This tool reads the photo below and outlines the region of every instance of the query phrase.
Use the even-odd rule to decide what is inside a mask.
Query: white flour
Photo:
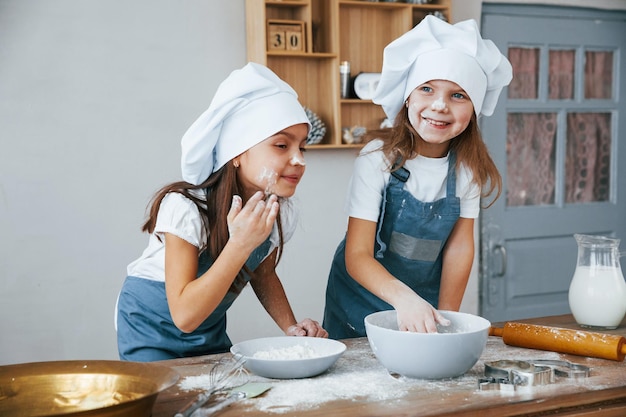
[[[274,348],[264,351],[258,351],[254,353],[253,358],[258,359],[283,360],[302,359],[307,359],[322,356],[309,346],[305,345],[295,345],[290,347],[278,348]]]
[[[209,389],[212,385],[212,381],[206,373],[201,375],[193,376],[188,376],[181,380],[179,384],[180,389],[184,391],[203,390]]]

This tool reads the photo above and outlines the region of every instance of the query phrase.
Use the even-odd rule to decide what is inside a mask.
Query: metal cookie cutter
[[[554,371],[552,367],[548,366],[536,365],[527,361],[507,360],[500,360],[485,363],[485,378],[479,379],[479,389],[484,390],[500,390],[513,391],[520,387],[526,387],[549,384],[554,382]]]
[[[590,368],[586,366],[565,361],[559,360],[552,360],[536,359],[524,361],[503,360],[485,363],[485,378],[479,378],[478,385],[480,390],[489,390],[514,391],[519,387],[524,387],[549,384],[555,382],[555,376],[571,378],[579,378],[588,377],[590,373]]]
[[[515,385],[510,382],[508,378],[503,378],[485,377],[483,378],[479,378],[478,382],[478,386],[481,391],[488,391],[493,390],[511,392],[515,392]]]
[[[579,378],[588,377],[590,373],[590,368],[583,365],[560,360],[552,360],[537,359],[533,360],[527,361],[535,365],[542,366],[546,366],[551,367],[554,371],[555,375],[560,377],[575,378]]]

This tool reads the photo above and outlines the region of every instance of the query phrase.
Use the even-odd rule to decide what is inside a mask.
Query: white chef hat
[[[376,104],[380,104],[388,117],[393,121],[407,98],[415,88],[424,83],[435,79],[453,81],[466,91],[473,104],[476,115],[492,115],[500,92],[512,80],[512,66],[491,40],[482,39],[475,20],[468,20],[452,25],[432,15],[428,15],[418,25],[389,44],[384,48],[382,75],[373,99]]]
[[[295,124],[310,123],[302,106],[298,101],[296,92],[267,67],[256,63],[249,63],[243,68],[233,71],[219,86],[209,107],[190,127],[181,140],[182,153],[181,166],[183,180],[192,184],[197,185],[205,181],[209,176],[235,157],[278,132]]]

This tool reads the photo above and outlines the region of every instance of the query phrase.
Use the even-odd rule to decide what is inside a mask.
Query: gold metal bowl
[[[67,415],[75,417],[100,416],[126,416],[149,417],[158,393],[172,386],[180,378],[176,372],[165,366],[148,363],[96,360],[76,361],[62,361],[42,362],[0,366],[0,416],[6,417],[21,416],[63,416]]]

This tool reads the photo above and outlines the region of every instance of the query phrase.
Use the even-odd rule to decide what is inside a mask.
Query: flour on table
[[[259,397],[243,400],[249,407],[270,414],[291,415],[300,411],[317,409],[323,404],[334,401],[357,401],[363,399],[385,403],[392,407],[395,402],[400,402],[411,392],[421,391],[441,394],[442,400],[453,392],[463,392],[470,396],[498,396],[505,395],[497,391],[479,391],[477,383],[479,377],[484,377],[484,362],[506,359],[517,360],[540,359],[562,359],[560,354],[553,352],[542,352],[503,345],[500,338],[490,337],[487,342],[487,348],[476,365],[462,376],[439,380],[423,380],[391,375],[376,359],[366,340],[355,341],[339,360],[326,373],[310,378],[278,380],[264,378],[250,374],[250,382],[269,382],[273,387]],[[580,379],[559,378],[557,383],[539,387],[543,390],[559,390],[583,385],[589,389],[601,385],[601,375]],[[207,376],[189,376],[179,383],[181,389],[186,390],[207,388]],[[523,396],[524,391],[506,395]]]
[[[179,384],[180,389],[184,391],[191,391],[199,389],[209,389],[213,384],[212,380],[207,373],[201,375],[187,376],[180,381]]]
[[[337,362],[329,371],[316,377],[299,379],[283,380],[270,380],[263,378],[259,380],[266,382],[276,381],[272,388],[262,396],[250,400],[250,404],[256,409],[265,412],[277,414],[290,414],[299,410],[314,409],[327,402],[339,400],[354,401],[367,398],[368,400],[391,402],[402,399],[410,390],[422,387],[430,389],[440,388],[446,390],[476,385],[477,374],[470,374],[457,378],[442,380],[421,380],[391,375],[376,359],[369,346],[366,342],[354,344]]]

